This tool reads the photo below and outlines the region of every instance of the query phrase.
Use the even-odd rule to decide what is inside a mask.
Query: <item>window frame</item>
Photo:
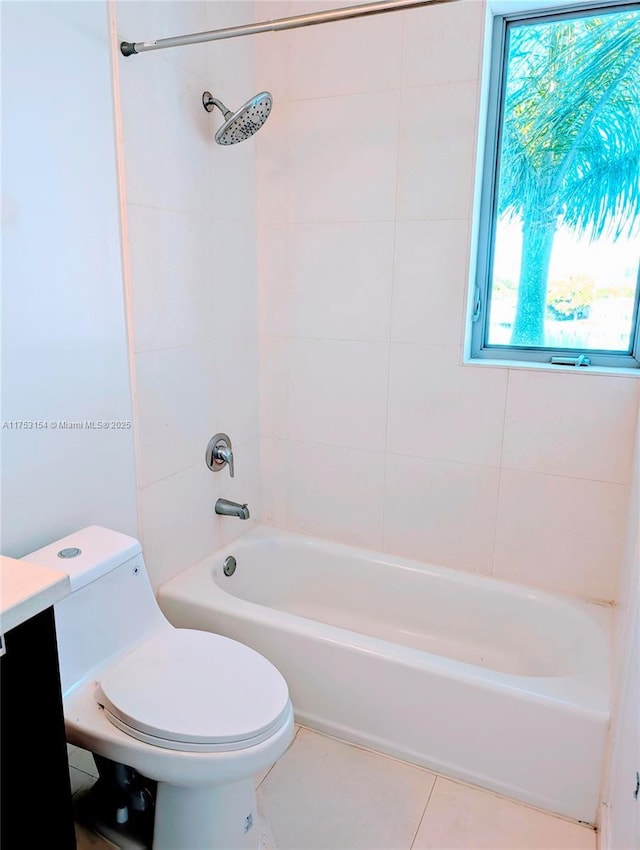
[[[604,0],[597,2],[586,2],[522,9],[506,12],[487,10],[494,19],[490,22],[489,71],[485,124],[484,150],[478,161],[482,171],[478,186],[479,200],[477,215],[477,241],[475,251],[475,267],[470,279],[470,346],[469,355],[470,361],[513,361],[517,363],[552,364],[552,358],[577,359],[584,354],[588,359],[588,364],[576,363],[576,366],[628,369],[640,369],[640,257],[636,294],[632,324],[632,353],[613,353],[603,350],[567,348],[551,348],[488,344],[489,307],[495,242],[497,190],[502,132],[502,120],[506,86],[507,64],[508,30],[510,24],[563,19],[612,11],[617,7],[628,9],[640,9],[640,2],[630,3],[626,0]],[[558,365],[575,365],[567,362]]]

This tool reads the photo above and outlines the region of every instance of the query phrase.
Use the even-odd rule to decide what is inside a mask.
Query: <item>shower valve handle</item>
[[[214,456],[217,461],[223,464],[228,464],[229,468],[230,477],[234,478],[234,462],[232,449],[228,447],[217,447],[214,451]]]
[[[234,460],[232,446],[230,438],[226,434],[220,433],[212,437],[207,446],[205,458],[208,468],[213,471],[220,471],[227,464],[229,468],[230,477],[234,478]]]

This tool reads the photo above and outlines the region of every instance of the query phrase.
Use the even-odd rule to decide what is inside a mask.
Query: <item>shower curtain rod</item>
[[[400,2],[392,0],[380,0],[371,3],[276,19],[274,20],[167,38],[144,42],[121,42],[120,47],[123,56],[129,56],[143,52],[244,36],[273,31],[274,32],[384,13],[457,1],[450,0],[404,0]]]

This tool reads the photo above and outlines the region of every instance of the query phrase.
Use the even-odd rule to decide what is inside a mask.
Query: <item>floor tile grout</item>
[[[256,787],[256,791],[259,789],[271,773],[277,763],[276,761],[269,769],[261,780]],[[290,749],[294,744],[302,727],[298,724],[296,724],[296,730],[293,739],[291,743],[287,749]]]
[[[597,832],[595,825],[573,819],[569,817],[502,794],[495,790],[448,775],[439,773],[435,770],[415,764],[392,755],[372,749],[360,744],[352,742],[298,723],[299,728],[314,734],[328,738],[346,746],[358,749],[384,759],[390,760],[406,767],[429,774],[434,777],[434,784],[428,798],[430,798],[438,778],[459,785],[506,800],[516,805],[577,826]]]
[[[300,724],[296,722],[295,733],[287,752],[291,750],[298,741],[303,748],[306,735],[300,736],[301,732],[309,733],[308,743],[314,737],[322,738],[332,741],[341,748],[348,748],[360,751],[374,757],[377,763],[374,770],[384,774],[386,769],[382,760],[393,763],[399,767],[412,769],[414,779],[410,780],[410,773],[406,772],[407,781],[418,783],[415,787],[420,788],[419,783],[427,784],[420,774],[426,774],[433,779],[424,799],[424,805],[420,808],[420,794],[416,795],[416,808],[410,807],[415,812],[419,812],[416,826],[411,837],[411,820],[405,821],[409,828],[407,837],[398,843],[396,850],[413,850],[424,825],[431,806],[435,805],[434,816],[434,823],[437,824],[443,799],[453,793],[447,783],[460,786],[476,794],[486,795],[484,806],[499,805],[488,802],[487,797],[491,797],[510,805],[514,805],[523,811],[522,819],[526,819],[526,811],[533,812],[555,821],[562,821],[573,827],[582,827],[595,833],[597,840],[597,831],[593,826],[573,820],[565,816],[541,809],[524,802],[508,797],[493,790],[474,785],[459,779],[444,775],[404,760],[334,736]],[[77,795],[85,793],[98,777],[70,763],[70,775],[82,784],[73,794],[74,800]],[[256,787],[256,792],[262,788],[262,794],[266,794],[263,807],[268,799],[269,789],[263,789],[266,780],[270,778],[275,767],[279,764],[280,759],[272,765]],[[433,803],[437,785],[441,788],[438,805]],[[77,748],[79,753],[83,753],[83,748]],[[548,829],[553,832],[553,827],[549,824]],[[425,827],[426,831],[430,831],[431,827]],[[389,770],[394,772],[390,765]],[[318,803],[323,804],[319,798]],[[464,794],[460,799],[465,799]],[[459,795],[463,792],[455,792]]]
[[[410,844],[408,850],[412,850],[413,848],[423,822],[432,796],[437,782],[440,777],[436,776],[427,796],[427,799],[424,806],[421,816]]]

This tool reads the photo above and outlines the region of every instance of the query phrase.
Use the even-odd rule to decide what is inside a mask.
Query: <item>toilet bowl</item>
[[[70,535],[24,557],[29,561],[69,572],[72,593],[55,605],[55,613],[67,740],[111,761],[125,765],[157,783],[152,850],[247,850],[259,847],[254,775],[272,766],[293,740],[293,712],[285,680],[269,661],[243,644],[213,633],[174,628],[164,617],[153,595],[138,540],[95,525]]]

